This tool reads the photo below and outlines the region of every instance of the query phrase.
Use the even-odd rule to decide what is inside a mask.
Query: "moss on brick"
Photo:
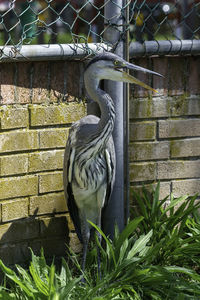
[[[38,177],[36,176],[22,176],[20,177],[16,177],[0,179],[0,200],[12,198],[27,196],[32,195],[36,195],[38,192]]]
[[[145,129],[144,137],[146,140],[151,139],[154,137],[155,137],[155,133],[156,129],[154,125],[152,126],[146,126]]]
[[[28,172],[28,155],[26,154],[19,154],[17,155],[12,155],[4,156],[0,157],[0,175],[3,176],[14,175],[26,173]]]
[[[200,138],[192,138],[192,139],[174,140],[170,142],[171,156],[172,158],[177,157],[196,157],[200,156]]]
[[[6,133],[1,133],[0,136],[0,152],[7,152],[20,151],[36,149],[39,147],[38,135],[37,131],[23,130],[19,131],[14,131]]]
[[[170,143],[170,155],[171,157],[175,157],[179,156],[180,152],[181,151],[179,142],[175,141],[176,140],[171,140]]]
[[[62,192],[58,193],[50,193],[43,195],[30,197],[30,215],[36,215],[45,214],[62,212],[66,212],[67,210],[67,206],[66,202],[64,198],[64,193]]]
[[[158,162],[158,179],[162,180],[163,179],[175,179],[194,178],[199,178],[200,162],[200,160],[190,161],[192,160],[174,160],[172,161],[168,161]]]
[[[50,150],[52,151],[47,151],[32,153],[29,156],[29,172],[38,172],[50,170],[55,170],[62,169],[63,167],[63,159],[64,151],[62,150]]]
[[[53,172],[55,173],[50,173],[39,175],[39,193],[44,193],[58,191],[62,191],[63,189],[63,177],[62,172]]]
[[[162,142],[157,142],[151,143],[153,142],[134,143],[131,145],[130,152],[130,159],[137,160],[144,160],[142,161],[152,160],[165,159],[169,158],[169,143],[166,141]]]
[[[8,129],[21,128],[28,127],[28,110],[26,106],[25,108],[19,107],[14,107],[10,105],[5,106],[5,104],[0,110],[0,117],[1,129]]]
[[[156,163],[152,162],[147,163],[145,162],[143,163],[131,163],[130,166],[130,180],[131,182],[146,181],[152,181],[156,179]]]
[[[82,101],[81,103],[59,104],[60,105],[55,104],[47,106],[43,105],[34,105],[30,106],[31,126],[42,126],[68,124],[72,123],[78,120],[86,114],[86,107],[85,105]]]
[[[149,121],[145,122],[140,122],[130,123],[130,137],[131,141],[150,140],[154,140],[156,135],[156,123],[152,121],[153,122],[148,122]]]
[[[162,138],[182,137],[192,137],[199,136],[200,134],[200,119],[196,118],[194,119],[186,119],[178,120],[180,119],[174,120],[160,120],[159,123],[159,137]]]
[[[39,132],[39,136],[40,146],[39,144],[40,149],[53,148],[60,148],[65,147],[68,136],[69,129],[67,128],[59,128],[57,129],[53,128],[49,130],[42,130]]]
[[[22,218],[28,217],[28,198],[23,198],[21,199],[17,199],[6,201],[2,203],[2,221],[5,222]]]
[[[146,119],[150,118],[154,118],[167,117],[170,115],[170,108],[169,101],[171,101],[167,98],[155,97],[157,98],[149,98],[137,99],[131,98],[130,101],[130,118],[138,119],[142,118],[146,118]]]

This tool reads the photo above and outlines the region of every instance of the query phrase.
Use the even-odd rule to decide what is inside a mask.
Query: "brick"
[[[41,244],[41,240],[35,239],[31,240],[26,241],[28,242],[29,252],[27,257],[29,258],[29,262],[31,258],[30,255],[31,254],[30,249],[32,249],[33,253],[38,256],[42,255],[41,254],[41,248],[42,248]]]
[[[182,137],[187,137],[200,136],[200,119],[189,119],[185,120],[161,120],[158,122],[159,128],[159,138],[163,138]]]
[[[177,97],[172,97],[171,102],[171,115],[174,116],[188,116],[193,115],[191,116],[200,115],[200,100],[199,96],[186,97],[184,96],[181,96]]]
[[[39,175],[39,193],[45,193],[50,192],[59,191],[63,190],[63,179],[62,172],[54,172],[56,173],[51,173]]]
[[[65,257],[66,255],[67,250],[68,250],[66,245],[68,244],[67,235],[66,233],[66,237],[65,240],[62,236],[62,238],[55,238],[55,237],[52,239],[45,239],[41,241],[41,246],[44,250],[45,257],[51,258],[50,263],[52,262],[52,258]]]
[[[28,219],[21,219],[23,220],[18,220],[14,222],[1,225],[0,226],[0,243],[15,242],[19,241],[28,240],[39,237],[39,222],[38,220]]]
[[[145,160],[154,160],[165,159],[169,158],[169,143],[167,142],[142,142],[138,143],[132,143],[130,146],[130,160],[136,160],[134,161]]]
[[[161,200],[167,197],[171,194],[171,182],[161,182],[160,185],[160,194],[159,199]]]
[[[132,94],[136,97],[148,97],[149,93],[152,93],[146,89],[143,88],[139,86],[134,84],[135,85],[131,84],[133,85],[130,85],[131,93]],[[130,71],[130,74],[146,84],[151,86],[150,79],[151,79],[151,75],[147,75],[147,74],[140,72],[138,72]],[[150,62],[149,58],[137,58],[136,64],[139,66],[149,69],[151,68],[150,66]],[[130,62],[134,63],[136,62],[132,61]]]
[[[10,106],[3,106],[0,111],[0,119],[1,129],[9,129],[20,128],[24,128],[28,126],[28,110],[24,108],[13,108]]]
[[[191,157],[200,156],[200,138],[196,138],[198,139],[192,139],[178,140],[176,141],[174,140],[170,142],[170,148],[171,156],[172,158],[187,157]]]
[[[27,104],[31,102],[31,85],[32,67],[32,63],[30,62],[20,62],[18,63],[17,64],[17,83],[16,90],[17,98],[17,102],[21,104]]]
[[[62,148],[66,146],[69,130],[68,128],[62,129],[61,128],[57,129],[45,130],[39,131],[39,138],[40,146],[39,144],[40,149],[55,148]]]
[[[171,57],[168,59],[169,65],[169,71],[168,71],[170,75],[169,78],[169,84],[168,91],[169,95],[173,96],[174,95],[179,95],[184,94],[185,90],[185,84],[186,80],[185,76],[186,72],[186,59],[183,57],[178,56],[180,57],[176,58],[178,57]],[[178,71],[178,77],[177,74],[177,69]]]
[[[2,241],[2,237],[4,240],[3,242],[7,242],[8,241],[6,236],[7,232],[9,236],[9,228],[11,227],[12,223],[9,223],[5,224],[1,224],[0,227],[0,244]]]
[[[16,69],[16,65],[12,63],[2,63],[1,66],[0,76],[1,80],[0,89],[1,99],[1,103],[4,104],[11,104],[15,103],[15,83]]]
[[[76,234],[77,233],[74,233],[70,232],[69,235],[69,240],[70,238],[69,244],[70,248],[76,253],[80,253],[82,250],[82,245],[79,240]]]
[[[2,206],[2,222],[5,222],[22,218],[28,217],[28,198],[24,198],[20,199],[17,199],[5,201],[1,204]]]
[[[31,126],[40,126],[57,125],[73,123],[83,117],[86,113],[86,108],[84,104],[85,103],[71,103],[69,104],[64,104],[45,106],[33,106],[30,108],[31,118]]]
[[[155,118],[168,117],[170,114],[170,100],[166,99],[159,98],[147,99],[149,98],[143,99],[135,99],[131,97],[130,102],[130,118],[136,119],[145,118]]]
[[[28,172],[28,155],[24,154],[20,154],[18,155],[14,155],[4,156],[0,157],[0,175],[3,176],[14,175],[19,174],[23,174]]]
[[[50,62],[50,102],[55,102],[62,101],[65,95],[65,82],[64,84],[65,77],[64,75],[65,71],[64,66],[65,68],[65,63],[62,61],[57,61],[55,62]]]
[[[189,74],[187,82],[187,88],[190,95],[195,95],[200,94],[200,87],[199,83],[200,73],[200,61],[199,57],[191,56],[189,60]]]
[[[153,92],[154,97],[155,96],[166,95],[168,94],[168,86],[167,88],[168,82],[168,58],[166,57],[153,57],[153,70],[157,72],[164,76],[164,77],[153,76],[153,88],[157,90],[158,93]]]
[[[69,214],[66,214],[68,227],[69,231],[75,231],[75,228],[72,220]]]
[[[83,90],[84,92],[83,73],[84,70],[83,63],[78,62],[75,61],[71,62],[67,62],[67,64],[65,64],[66,74],[66,84],[67,100],[69,101],[73,101],[74,99],[75,98],[79,99],[83,97],[84,95]]]
[[[152,163],[148,163],[144,162],[145,163],[131,163],[130,166],[130,180],[131,182],[146,181],[152,181],[156,179],[156,163],[150,162]]]
[[[130,186],[130,202],[132,198],[132,195],[133,191],[134,191],[140,194],[142,191],[143,186],[147,189],[147,190],[152,191],[152,187],[155,190],[157,183],[152,183],[154,184],[142,184],[142,185]],[[169,182],[160,182],[160,188],[159,199],[161,200],[165,198],[170,195],[170,189],[171,183]],[[131,204],[135,204],[137,203],[133,203],[131,202]]]
[[[158,162],[158,179],[173,179],[191,178],[196,178],[200,177],[200,160],[195,160],[197,161],[172,161],[162,162]]]
[[[38,180],[37,176],[25,176],[23,177],[16,177],[0,179],[0,199],[4,199],[20,197],[28,196],[37,194],[38,190]]]
[[[20,265],[26,262],[28,262],[28,259],[30,259],[30,253],[27,242],[20,242],[22,243],[17,243],[1,245],[0,248],[0,255],[1,259],[6,266],[13,266],[16,264],[20,264]]]
[[[31,153],[29,156],[29,172],[38,172],[50,170],[55,170],[62,169],[63,167],[63,159],[64,151],[62,150],[51,150],[53,151],[48,151],[36,153]]]
[[[36,215],[47,214],[52,213],[63,212],[67,211],[67,206],[66,202],[64,198],[64,193],[62,192],[60,193],[53,193],[47,194],[40,196],[36,196],[30,197],[30,215]]]
[[[193,195],[197,193],[199,196],[200,192],[200,179],[191,179],[189,180],[184,180],[172,181],[172,190],[173,194],[175,197],[179,197],[183,195]]]
[[[155,140],[156,136],[156,122],[151,122],[145,121],[147,122],[130,122],[130,141],[134,141],[149,140]]]
[[[49,62],[35,62],[34,65],[33,73],[32,92],[32,103],[41,103],[48,102],[49,100]]]
[[[47,237],[45,238],[52,237],[65,236],[67,237],[68,226],[67,225],[67,218],[63,216],[59,217],[54,217],[48,218],[50,217],[42,218],[40,220],[40,233],[41,237]]]
[[[29,131],[25,130],[27,131],[17,131],[5,133],[1,133],[0,136],[0,153],[7,152],[20,151],[36,149],[39,147],[38,137],[38,133],[35,131]]]

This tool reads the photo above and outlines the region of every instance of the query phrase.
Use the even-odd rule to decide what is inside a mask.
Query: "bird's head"
[[[127,73],[126,70],[129,69],[140,72],[153,74],[154,75],[161,76],[162,78],[162,75],[156,72],[147,69],[130,63],[126,61],[117,55],[116,55],[112,53],[104,53],[106,54],[98,55],[90,61],[86,68],[86,73],[89,73],[91,77],[95,76],[95,78],[99,80],[99,81],[104,79],[123,82],[132,83],[136,84],[150,90],[155,91],[155,90],[141,81]]]

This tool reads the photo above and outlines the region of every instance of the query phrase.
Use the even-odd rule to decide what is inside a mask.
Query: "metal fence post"
[[[116,157],[116,175],[114,187],[109,204],[105,212],[103,219],[104,229],[105,233],[111,237],[113,237],[115,224],[116,224],[121,232],[124,226],[124,132],[123,128],[124,122],[124,100],[123,102],[124,90],[123,83],[119,82],[110,81],[106,81],[104,86],[106,91],[110,94],[115,104],[116,118],[113,134],[114,141],[115,145]],[[104,10],[105,20],[109,20],[110,23],[117,25],[122,25],[123,21],[121,13],[121,9],[123,6],[123,0],[112,0],[111,2],[105,1],[105,6]],[[117,28],[109,26],[111,27],[106,28],[104,37],[106,41],[108,41],[114,45],[119,39],[120,34],[119,30],[123,30],[122,26]],[[120,56],[124,58],[124,48],[123,41],[120,41],[116,49],[115,53]],[[109,24],[105,24],[106,27]]]

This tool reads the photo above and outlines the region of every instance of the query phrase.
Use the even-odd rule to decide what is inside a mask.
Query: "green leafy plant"
[[[12,299],[13,295],[15,296],[15,299],[54,299],[52,300],[61,299],[67,299],[74,287],[75,287],[76,283],[80,281],[81,277],[72,278],[72,274],[65,260],[62,260],[62,267],[60,273],[55,273],[55,266],[53,262],[50,267],[47,264],[42,249],[41,256],[37,256],[31,251],[32,255],[32,259],[28,270],[26,270],[20,266],[16,264],[17,273],[11,269],[5,266],[0,259],[0,267],[3,272],[9,280],[8,283],[12,292],[7,294],[7,298],[5,296],[7,290],[2,288],[0,291],[0,298],[6,299]]]
[[[200,219],[198,211],[200,204],[200,200],[197,200],[197,195],[193,196],[182,196],[178,198],[174,198],[172,194],[169,201],[167,196],[163,201],[159,199],[160,184],[158,184],[154,192],[150,192],[144,187],[141,194],[134,192],[134,200],[138,206],[138,210],[133,212],[134,216],[142,215],[143,219],[139,226],[139,234],[147,233],[151,228],[153,232],[151,240],[152,251],[149,254],[149,263],[155,263],[161,265],[177,264],[180,266],[199,266],[200,262],[199,252],[200,246]]]
[[[58,272],[54,263],[49,266],[46,262],[43,251],[39,257],[33,253],[28,271],[17,265],[15,271],[7,268],[0,259],[0,267],[6,277],[5,283],[0,289],[0,299],[46,299],[61,300],[65,299],[76,300],[82,299],[95,300],[131,299],[136,300],[147,300],[151,299],[162,300],[181,300],[189,299],[196,300],[200,299],[199,251],[200,233],[200,220],[198,210],[200,204],[196,197],[185,196],[175,199],[171,196],[170,203],[167,199],[159,200],[159,183],[155,190],[150,193],[144,188],[142,194],[133,193],[138,205],[138,210],[133,220],[132,219],[120,234],[116,227],[114,239],[110,240],[95,224],[90,223],[102,237],[102,244],[96,239],[101,255],[101,277],[97,271],[97,248],[92,246],[87,258],[86,269],[83,275],[79,261],[79,257],[70,250],[70,257],[73,262],[73,268],[70,269],[68,264],[63,258],[61,267]],[[80,282],[84,275],[85,283]]]

